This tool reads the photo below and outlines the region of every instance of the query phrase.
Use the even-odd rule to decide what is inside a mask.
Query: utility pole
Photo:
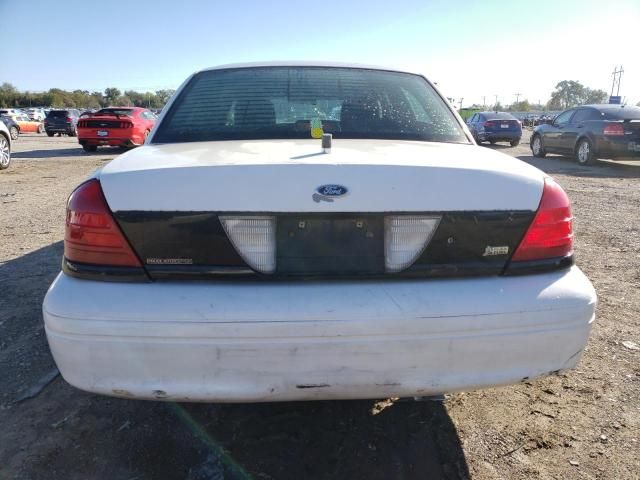
[[[483,109],[486,109],[486,96],[483,96]]]
[[[519,102],[519,98],[521,95],[521,93],[517,93],[515,94],[516,98],[516,104],[520,103]]]
[[[463,98],[462,99],[461,97],[460,102],[459,110],[462,110]]]
[[[494,108],[497,112],[498,100],[498,96],[499,95],[495,94],[495,99]]]
[[[622,75],[624,72],[622,64],[619,68],[619,70],[617,66],[614,68],[614,72],[612,73],[613,79],[611,92],[610,96],[614,96],[614,89],[616,89],[616,96],[619,96],[620,87]]]

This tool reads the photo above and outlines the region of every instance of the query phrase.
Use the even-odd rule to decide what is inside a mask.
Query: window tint
[[[486,117],[490,120],[516,120],[516,118],[512,115],[508,113],[504,112],[494,112],[486,114]]]
[[[572,123],[577,124],[581,123],[585,121],[594,120],[598,120],[599,116],[598,112],[594,110],[585,108],[583,109],[578,109],[575,114],[571,120]]]
[[[105,109],[101,109],[94,114],[97,115],[124,115],[131,116],[133,115],[133,111],[132,109],[120,108],[103,108]]]
[[[604,110],[605,118],[611,120],[640,120],[640,107],[628,106],[623,107],[625,108],[612,109]]]
[[[568,123],[575,110],[570,110],[560,114],[555,118],[554,123],[555,124],[559,125],[563,125]]]
[[[47,117],[52,118],[65,118],[69,115],[67,110],[51,110],[47,116]]]
[[[174,103],[162,122],[153,141],[162,143],[237,139],[270,139],[316,138],[325,133],[332,133],[335,138],[362,138],[403,139],[468,143],[467,139],[449,108],[422,77],[410,74],[350,68],[298,67],[261,67],[253,68],[205,71],[195,76]]]

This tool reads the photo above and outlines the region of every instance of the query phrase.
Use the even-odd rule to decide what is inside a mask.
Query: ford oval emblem
[[[338,197],[343,196],[348,193],[348,189],[345,186],[332,184],[325,185],[319,186],[316,190],[320,195],[328,197]]]

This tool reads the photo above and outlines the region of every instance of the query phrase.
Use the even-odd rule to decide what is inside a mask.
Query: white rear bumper
[[[271,282],[237,282],[125,284],[79,280],[60,274],[48,292],[43,305],[46,332],[56,362],[65,380],[80,389],[104,394],[136,398],[193,401],[260,401],[420,396],[511,383],[575,366],[584,348],[594,317],[596,295],[589,281],[576,266],[567,271],[527,276],[440,280]]]

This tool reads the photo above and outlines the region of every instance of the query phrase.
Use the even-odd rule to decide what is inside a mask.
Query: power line
[[[617,88],[616,92],[616,96],[619,96],[620,87],[622,76],[624,72],[623,67],[624,66],[620,65],[619,70],[617,66],[614,68],[614,72],[612,74],[613,78],[611,92],[610,96],[613,96],[613,91]]]

